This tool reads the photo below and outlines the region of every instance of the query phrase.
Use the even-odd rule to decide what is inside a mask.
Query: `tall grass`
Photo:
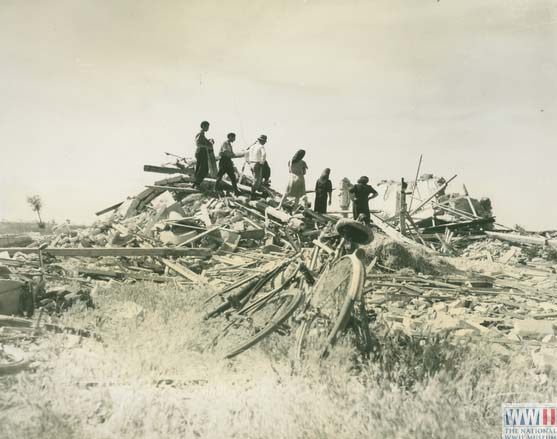
[[[96,331],[102,338],[103,342],[67,335],[52,335],[28,346],[37,362],[37,370],[0,378],[0,438],[318,438],[491,438],[500,435],[500,403],[506,401],[552,401],[556,388],[551,376],[533,369],[526,348],[512,350],[488,345],[455,345],[441,337],[423,340],[413,340],[396,334],[376,339],[376,349],[370,360],[362,359],[345,340],[323,362],[313,355],[300,365],[293,360],[291,337],[275,335],[233,360],[222,360],[222,346],[211,347],[211,342],[221,329],[222,321],[202,321],[203,301],[212,292],[198,287],[185,290],[145,284],[111,286],[98,291],[95,310],[73,309],[65,317],[65,324]]]

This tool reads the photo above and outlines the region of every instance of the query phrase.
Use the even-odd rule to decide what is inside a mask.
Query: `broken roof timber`
[[[381,229],[385,234],[395,240],[418,248],[423,249],[431,253],[437,253],[436,251],[424,245],[422,245],[414,241],[400,233],[400,232],[376,215],[372,213],[369,214],[374,225]]]
[[[159,247],[151,248],[125,247],[111,247],[107,248],[46,248],[42,252],[54,256],[70,256],[93,257],[118,256],[132,257],[155,256],[165,257],[170,256],[185,256],[208,257],[211,255],[211,251],[203,248],[175,248]],[[37,248],[0,248],[0,252],[5,251],[12,254],[17,253],[36,253],[40,250]]]
[[[553,248],[557,248],[557,239],[546,239],[545,237],[541,236],[522,235],[509,233],[499,232],[486,231],[485,233],[489,236],[497,239],[520,244],[531,244],[543,246],[543,245],[547,245]]]

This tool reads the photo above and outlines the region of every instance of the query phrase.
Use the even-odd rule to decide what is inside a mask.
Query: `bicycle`
[[[304,299],[303,282],[314,283],[313,277],[298,254],[274,269],[249,283],[237,293],[229,297],[226,301],[207,313],[205,318],[211,318],[224,313],[228,322],[219,335],[210,344],[215,345],[225,339],[232,340],[232,346],[225,351],[224,358],[230,359],[249,349],[274,332],[287,332],[283,325],[294,313]],[[278,276],[290,267],[294,267],[284,281],[266,293],[260,294],[266,285],[271,285]]]
[[[370,350],[371,344],[371,336],[364,302],[363,291],[366,269],[363,261],[364,255],[356,248],[360,244],[367,244],[373,240],[373,235],[370,229],[360,222],[342,219],[335,226],[337,233],[342,238],[334,250],[330,251],[329,259],[325,264],[321,275],[309,295],[309,299],[300,318],[302,321],[297,336],[295,353],[298,360],[302,360],[304,351],[313,350],[320,350],[320,357],[325,358],[338,339],[340,333],[349,328],[354,332],[359,349],[365,352]]]
[[[351,220],[340,220],[336,226],[336,238],[341,238],[335,250],[330,249],[330,259],[317,270],[320,247],[315,247],[308,267],[303,261],[300,252],[268,272],[242,280],[235,287],[238,291],[230,294],[224,301],[205,314],[206,320],[223,314],[228,322],[219,335],[212,340],[211,346],[218,344],[224,339],[233,340],[230,347],[225,351],[224,358],[232,358],[252,347],[274,332],[287,333],[291,330],[285,323],[304,302],[302,317],[294,320],[302,320],[297,345],[298,358],[300,357],[305,341],[315,328],[325,329],[327,333],[323,355],[335,342],[339,333],[351,326],[364,342],[364,348],[369,345],[370,337],[362,294],[365,277],[365,267],[360,253],[352,250],[353,245],[371,242],[373,235],[365,225]],[[291,268],[291,273],[287,275],[285,280],[264,294],[264,287],[272,284],[284,272]],[[315,283],[313,272],[320,272],[319,280]],[[311,299],[306,301],[305,290],[309,290]],[[349,250],[352,254],[344,254]],[[231,292],[229,287],[225,292]]]

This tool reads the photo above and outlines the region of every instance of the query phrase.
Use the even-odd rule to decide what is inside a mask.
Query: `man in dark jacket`
[[[378,196],[378,192],[372,187],[368,185],[369,179],[367,176],[362,176],[357,182],[349,191],[353,196],[353,214],[355,220],[362,219],[368,226],[370,222],[370,217],[369,200],[370,200]]]
[[[208,150],[213,148],[214,143],[213,139],[207,139],[205,134],[209,129],[210,124],[206,121],[204,121],[200,124],[201,130],[195,137],[196,145],[196,151],[195,155],[196,161],[194,188],[199,188],[200,184],[208,174],[209,170],[208,165]]]
[[[229,133],[227,136],[227,140],[222,144],[220,152],[219,168],[215,184],[215,189],[218,189],[219,184],[225,174],[229,176],[235,195],[239,195],[240,194],[238,190],[236,176],[232,159],[238,156],[234,152],[231,144],[235,141],[236,137],[235,133]]]

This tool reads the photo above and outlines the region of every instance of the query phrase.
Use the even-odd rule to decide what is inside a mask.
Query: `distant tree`
[[[34,196],[29,196],[27,197],[27,201],[31,207],[33,211],[37,213],[39,221],[39,228],[43,228],[46,226],[43,222],[40,214],[43,207],[43,203],[42,200],[39,195],[32,195]]]

